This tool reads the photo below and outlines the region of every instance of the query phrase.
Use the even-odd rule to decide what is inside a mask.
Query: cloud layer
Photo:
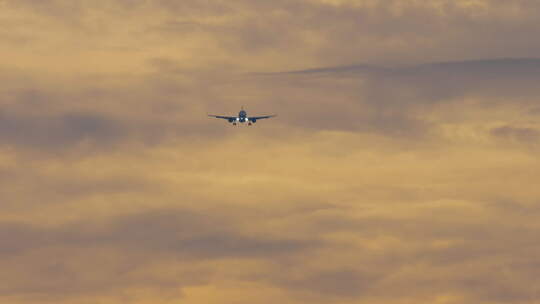
[[[39,303],[362,303],[389,304],[418,303],[538,303],[539,207],[539,97],[540,60],[536,59],[539,3],[532,1],[301,0],[257,1],[120,1],[1,1],[0,128],[0,303],[20,304]],[[243,128],[207,118],[206,114],[235,114],[243,104],[250,114],[280,114],[277,118]]]

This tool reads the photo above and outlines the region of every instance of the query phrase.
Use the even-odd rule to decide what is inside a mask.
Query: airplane
[[[247,116],[247,112],[245,111],[243,107],[242,107],[237,117],[231,116],[209,115],[207,116],[217,118],[224,119],[228,120],[229,123],[231,123],[236,126],[238,122],[239,123],[243,123],[247,122],[249,126],[261,119],[266,119],[277,116],[275,115],[257,116],[249,117]]]

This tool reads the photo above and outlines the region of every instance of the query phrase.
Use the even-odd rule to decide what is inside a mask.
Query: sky
[[[540,187],[540,55],[540,2],[531,0],[145,0],[0,0],[0,293],[0,304],[245,304],[249,303],[394,304],[540,304]],[[208,118],[207,114],[235,115],[242,105],[251,115],[278,114],[276,118],[257,122],[254,126],[231,126],[225,121]]]

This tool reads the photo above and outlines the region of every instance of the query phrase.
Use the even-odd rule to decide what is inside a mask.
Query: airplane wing
[[[238,118],[234,117],[226,116],[213,115],[209,115],[207,116],[221,119],[225,119],[229,121],[230,122],[232,122],[236,120]]]
[[[262,116],[248,117],[249,121],[255,122],[257,120],[262,119],[266,119],[271,118],[276,116],[278,115],[268,115],[266,116]]]

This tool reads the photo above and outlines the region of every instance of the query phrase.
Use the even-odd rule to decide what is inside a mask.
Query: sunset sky
[[[540,0],[0,0],[0,304],[461,304],[540,304]],[[226,121],[208,118],[207,114],[236,115],[242,105],[252,115],[279,114],[250,127],[229,125]]]

